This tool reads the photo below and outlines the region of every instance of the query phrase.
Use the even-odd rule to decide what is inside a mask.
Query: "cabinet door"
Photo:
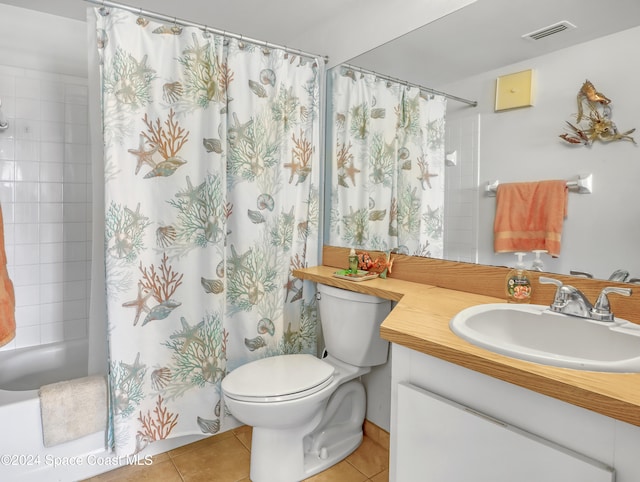
[[[505,482],[611,482],[615,480],[613,469],[597,461],[466,407],[410,384],[399,383],[398,387],[397,410],[397,460],[395,482],[402,482]]]

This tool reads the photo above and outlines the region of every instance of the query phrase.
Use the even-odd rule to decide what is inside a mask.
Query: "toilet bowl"
[[[281,355],[253,361],[234,370],[222,380],[222,390],[225,406],[236,419],[253,427],[252,438],[250,476],[252,482],[293,482],[305,479],[341,461],[361,444],[366,407],[365,389],[358,378],[370,371],[372,366],[386,362],[389,343],[379,340],[379,326],[390,310],[390,302],[374,297],[319,285],[319,309],[328,355],[322,359],[306,354]],[[352,315],[345,317],[345,310]],[[335,326],[324,329],[329,324]],[[331,352],[332,345],[336,353]]]

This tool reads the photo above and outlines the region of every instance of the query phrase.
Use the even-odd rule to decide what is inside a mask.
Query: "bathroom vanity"
[[[508,460],[555,468],[560,481],[574,480],[562,475],[564,461],[568,463],[569,474],[584,469],[595,478],[581,478],[580,482],[613,480],[610,468],[614,469],[616,482],[634,482],[640,479],[640,373],[602,373],[547,366],[503,356],[473,345],[456,336],[449,328],[449,322],[456,313],[470,306],[505,301],[495,297],[402,279],[378,279],[355,283],[331,277],[337,267],[343,267],[331,256],[325,256],[325,263],[334,264],[295,271],[296,277],[399,301],[381,328],[381,336],[392,343],[391,438],[390,480],[401,482],[408,480],[426,480],[428,453],[438,448],[437,460],[446,466],[472,470],[477,475],[479,468],[472,464],[475,459],[487,462],[487,457],[477,457],[488,447],[495,447],[494,464],[505,464]],[[482,282],[492,294],[491,279],[484,277]],[[542,291],[539,295],[552,299],[553,291]],[[455,433],[453,428],[461,430],[452,441],[448,434]],[[597,292],[602,288],[595,284],[589,293]],[[439,278],[432,271],[425,279]],[[486,275],[488,267],[477,267]],[[399,276],[403,270],[394,270],[394,275]],[[465,480],[481,480],[474,477]]]

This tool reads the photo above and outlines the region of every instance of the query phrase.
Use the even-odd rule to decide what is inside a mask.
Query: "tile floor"
[[[152,466],[126,466],[86,480],[92,482],[122,482],[126,481],[183,482],[250,482],[249,476],[251,433],[251,428],[245,426],[154,456]],[[310,482],[388,482],[388,449],[383,446],[385,442],[376,431],[368,431],[365,425],[365,436],[360,447],[343,461],[328,469],[306,480]]]

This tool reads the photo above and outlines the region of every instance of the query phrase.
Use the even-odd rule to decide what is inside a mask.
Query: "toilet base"
[[[363,432],[361,427],[360,430],[350,434],[345,434],[344,439],[336,441],[332,445],[325,447],[318,453],[305,453],[304,458],[304,473],[303,478],[307,478],[312,476],[327,469],[343,460],[357,449],[361,445],[363,438]]]
[[[325,408],[311,421],[303,427],[285,430],[254,427],[252,435],[251,466],[250,479],[255,482],[297,482],[320,472],[338,463],[359,447],[363,438],[363,428],[366,406],[366,399],[364,387],[360,381],[353,380],[339,386],[329,399]]]

